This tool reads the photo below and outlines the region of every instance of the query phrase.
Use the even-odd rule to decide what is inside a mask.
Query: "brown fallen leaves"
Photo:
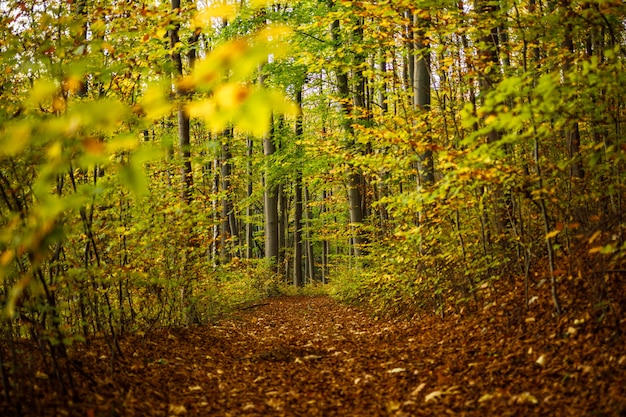
[[[289,416],[410,416],[455,414],[472,416],[547,415],[624,415],[626,411],[626,354],[623,337],[618,333],[598,330],[581,319],[566,318],[558,319],[517,317],[486,310],[464,317],[450,316],[444,320],[430,315],[411,319],[377,320],[356,309],[341,305],[325,297],[281,297],[212,326],[162,330],[141,336],[128,337],[120,343],[125,356],[118,361],[111,361],[106,345],[80,348],[71,353],[86,376],[77,372],[75,383],[80,387],[76,401],[70,403],[48,393],[42,383],[41,396],[23,407],[30,415],[127,416],[284,415]],[[10,411],[3,402],[0,414],[7,415]]]

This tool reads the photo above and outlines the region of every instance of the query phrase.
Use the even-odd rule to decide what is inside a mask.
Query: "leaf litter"
[[[626,411],[626,364],[623,331],[609,334],[588,322],[572,331],[566,319],[509,320],[491,310],[462,316],[449,315],[445,320],[433,315],[389,319],[376,318],[359,309],[340,304],[327,297],[298,297],[275,297],[257,308],[241,311],[217,324],[155,330],[149,333],[131,335],[119,341],[123,356],[112,359],[105,341],[73,346],[69,355],[77,370],[72,402],[54,394],[44,372],[37,371],[33,380],[38,385],[29,389],[40,394],[21,410],[24,415],[129,416],[267,416],[414,416],[455,414],[468,416],[579,415],[624,415]],[[3,401],[0,408],[0,415],[14,414]]]

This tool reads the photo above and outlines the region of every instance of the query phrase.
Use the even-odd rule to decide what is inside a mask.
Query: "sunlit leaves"
[[[27,100],[25,102],[25,106],[29,109],[38,109],[42,106],[49,106],[51,101],[58,92],[58,87],[56,83],[49,79],[42,78],[35,81],[32,89]]]
[[[31,139],[32,129],[29,123],[25,122],[18,123],[14,123],[8,126],[6,126],[5,131],[0,134],[0,155],[10,156],[18,154],[25,149]]]
[[[237,5],[226,1],[216,1],[202,8],[194,15],[192,23],[194,27],[209,28],[216,24],[216,18],[223,18],[229,20],[235,17],[237,13]]]
[[[120,179],[123,185],[129,188],[135,195],[140,196],[147,194],[148,190],[148,181],[142,164],[137,159],[133,158],[127,163],[122,166],[119,172]]]
[[[191,116],[203,119],[213,132],[217,132],[226,128],[229,124],[233,123],[244,131],[250,132],[256,136],[261,136],[269,130],[270,116],[271,112],[288,113],[294,114],[295,110],[293,104],[287,102],[281,93],[243,84],[230,83],[222,86],[216,91],[214,97],[190,103],[188,109]]]
[[[196,64],[195,68],[192,74],[178,81],[178,87],[186,91],[193,89],[201,92],[212,91],[223,83],[228,82],[243,82],[251,80],[261,64],[267,61],[270,56],[274,59],[280,59],[286,52],[285,38],[291,33],[285,26],[273,25],[262,29],[256,35],[249,39],[240,38],[222,43]]]
[[[172,110],[172,103],[168,100],[166,86],[158,83],[154,83],[149,85],[144,93],[139,100],[138,104],[133,110],[141,116],[146,118],[151,121],[157,120],[169,114]]]
[[[294,107],[287,102],[280,93],[252,85],[251,80],[262,64],[268,60],[268,55],[277,60],[284,52],[282,40],[290,32],[282,26],[270,26],[261,30],[251,39],[237,39],[221,44],[205,58],[198,62],[192,74],[179,80],[177,86],[184,91],[195,91],[206,94],[193,100],[185,106],[191,117],[195,117],[203,119],[213,132],[221,131],[231,124],[260,137],[269,130],[270,113],[274,112],[283,113],[294,113]]]

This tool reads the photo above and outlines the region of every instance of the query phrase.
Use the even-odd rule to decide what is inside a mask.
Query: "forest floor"
[[[120,416],[240,416],[400,416],[445,415],[492,416],[523,415],[626,416],[626,354],[622,321],[613,326],[594,326],[590,317],[554,316],[540,310],[517,313],[505,306],[442,318],[432,314],[392,320],[375,317],[360,309],[340,304],[328,297],[274,297],[211,325],[174,329],[158,329],[147,334],[127,336],[119,343],[124,356],[111,362],[106,344],[75,348],[71,355],[84,373],[76,373],[75,382],[80,400],[72,404],[47,394],[45,374],[41,379],[40,394],[22,408],[33,415]],[[4,403],[0,415],[10,413]]]

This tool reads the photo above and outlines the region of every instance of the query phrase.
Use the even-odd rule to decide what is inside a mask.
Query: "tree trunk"
[[[344,142],[346,148],[355,151],[354,137],[354,130],[352,126],[352,118],[364,109],[364,94],[363,90],[364,86],[361,72],[357,79],[356,93],[353,99],[353,106],[347,105],[350,98],[350,90],[347,70],[343,69],[338,69],[336,73],[338,93],[340,101],[339,105],[344,118],[343,125],[343,129],[345,136]],[[362,246],[366,242],[360,227],[363,222],[364,217],[362,192],[361,191],[363,180],[359,169],[349,164],[348,169],[347,180],[350,224],[353,234],[354,255],[357,257],[362,254]],[[331,37],[336,49],[342,43],[339,20],[334,20],[331,26]],[[359,32],[362,36],[362,27],[355,30],[355,34],[358,40]],[[329,7],[332,8],[334,4],[333,0],[329,0]]]
[[[183,100],[189,94],[176,87],[176,96],[179,101],[177,110],[178,128],[178,138],[181,155],[181,200],[187,206],[191,205],[192,199],[191,191],[193,186],[193,180],[190,154],[190,120],[188,114],[185,112]],[[177,79],[183,76],[183,64],[181,55],[178,44],[180,43],[179,33],[180,23],[174,23],[169,30],[169,36],[171,52],[170,56],[174,69],[174,75]],[[197,321],[197,315],[192,299],[192,288],[191,281],[187,277],[183,277],[183,286],[181,289],[181,302],[186,323],[191,323]],[[180,13],[181,4],[180,0],[171,0],[171,11],[177,15],[181,14]],[[195,53],[192,46],[188,56],[191,67],[195,60]],[[192,230],[188,230],[188,242],[191,246],[195,240],[192,235]],[[181,271],[187,271],[186,265],[181,265]]]
[[[303,184],[301,164],[298,164],[294,187],[295,200],[294,221],[294,264],[293,285],[297,287],[304,285],[303,272],[303,238],[302,234],[303,220]],[[296,92],[296,102],[298,106],[298,115],[295,122],[295,140],[299,141],[303,134],[302,101],[302,88]],[[297,145],[297,158],[300,159],[302,153],[300,145]]]
[[[221,202],[221,251],[220,258],[223,263],[229,262],[232,255],[232,239],[238,236],[237,225],[234,212],[234,206],[232,202],[231,177],[232,173],[232,164],[231,166],[232,155],[229,144],[232,140],[233,130],[228,128],[223,134],[222,141],[221,164],[221,174],[222,190],[224,195]]]
[[[425,113],[430,112],[431,100],[430,51],[428,47],[429,41],[426,37],[423,30],[420,26],[427,22],[423,19],[419,19],[416,13],[414,16],[414,25],[417,30],[414,54],[415,63],[414,68],[415,72],[413,96],[414,100],[414,106]],[[420,154],[419,171],[419,184],[420,188],[433,186],[434,180],[434,167],[432,147],[432,138],[429,133],[425,138],[425,150]]]
[[[303,277],[303,241],[302,237],[303,215],[303,203],[302,180],[302,173],[299,169],[296,174],[294,189],[295,208],[294,213],[294,259],[293,264],[294,268],[293,281],[293,286],[302,286],[304,282]]]
[[[278,187],[274,180],[270,174],[271,167],[270,160],[271,156],[277,151],[274,143],[273,126],[273,119],[270,130],[263,139],[263,148],[266,161],[264,180],[265,184],[264,199],[264,217],[265,239],[265,258],[272,264],[271,268],[274,272],[278,272],[279,239],[278,216]]]
[[[303,190],[304,194],[304,209],[305,221],[308,227],[305,235],[305,248],[306,256],[305,254],[306,262],[305,270],[309,278],[309,282],[313,282],[315,278],[315,266],[314,249],[313,247],[310,229],[310,223],[312,219],[312,215],[309,206],[309,194],[308,187],[304,186]]]
[[[570,177],[580,179],[584,178],[584,169],[582,165],[582,158],[580,152],[581,139],[579,125],[578,121],[572,121],[564,133],[567,142],[568,156],[570,159]],[[562,65],[565,78],[572,67],[573,56],[575,51],[572,33],[574,28],[571,22],[572,18],[569,11],[563,11],[567,22],[567,29],[565,32],[565,37],[562,43],[563,55],[563,61]],[[562,7],[566,10],[566,4],[562,3]]]
[[[246,259],[253,259],[254,239],[254,234],[252,218],[253,216],[253,206],[249,202],[246,207],[246,236],[245,240],[246,246]],[[247,171],[247,190],[246,195],[248,200],[250,200],[253,192],[253,175],[252,166],[253,144],[253,140],[249,138],[246,143]]]

